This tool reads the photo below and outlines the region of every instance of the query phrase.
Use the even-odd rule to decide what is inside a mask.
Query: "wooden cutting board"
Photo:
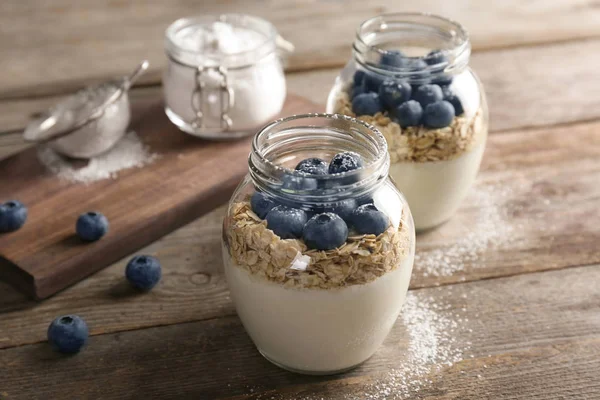
[[[251,138],[234,141],[205,141],[180,132],[165,116],[161,99],[147,98],[133,104],[133,119],[130,129],[135,131],[159,158],[151,164],[144,167],[121,171],[116,179],[99,181],[89,185],[69,183],[48,172],[38,160],[36,148],[32,148],[0,161],[0,202],[12,199],[20,200],[29,208],[27,223],[19,231],[0,235],[0,278],[38,299],[46,298],[200,216],[227,201],[235,188],[247,171],[247,159],[250,149]],[[108,218],[110,225],[109,233],[99,241],[85,244],[75,236],[75,221],[80,214],[92,210],[100,211]],[[281,115],[288,115],[320,111],[320,107],[300,97],[289,95]]]

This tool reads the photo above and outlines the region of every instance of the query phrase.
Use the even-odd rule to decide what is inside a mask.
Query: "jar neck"
[[[293,116],[277,120],[266,126],[255,136],[249,158],[249,172],[256,189],[277,198],[281,201],[290,203],[299,208],[310,208],[327,203],[333,203],[350,198],[362,199],[367,197],[387,179],[389,168],[389,158],[386,141],[382,134],[373,127],[361,121],[347,116],[334,114],[307,114]],[[347,151],[359,153],[364,165],[358,169],[341,173],[325,175],[308,174],[293,170],[297,163],[306,158],[317,157],[329,161],[333,155]]]
[[[165,32],[165,50],[169,58],[178,63],[194,68],[201,66],[211,68],[223,67],[229,69],[245,68],[256,64],[266,57],[276,52],[277,47],[276,43],[278,35],[274,26],[264,19],[242,14],[221,14],[186,18],[182,18],[172,23]],[[199,44],[198,41],[202,41],[200,30],[211,31],[215,23],[225,23],[233,29],[241,29],[255,34],[262,39],[257,40],[255,46],[238,52],[223,52],[213,48],[206,44]]]
[[[422,80],[444,74],[457,74],[463,71],[468,65],[471,51],[471,44],[466,30],[458,23],[448,19],[431,14],[417,13],[394,13],[381,15],[365,21],[358,28],[353,46],[354,60],[368,70],[386,76],[408,79],[417,83]],[[413,62],[400,66],[382,65],[381,59],[393,50],[400,50]],[[435,61],[426,55],[433,50],[442,52],[443,56]],[[419,61],[426,61],[424,63],[415,64]],[[422,66],[416,70],[415,65]]]

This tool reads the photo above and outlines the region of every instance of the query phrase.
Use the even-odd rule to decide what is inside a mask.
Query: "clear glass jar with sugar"
[[[168,27],[165,34],[165,48],[168,59],[168,65],[163,77],[163,83],[166,113],[170,120],[183,131],[199,137],[217,139],[235,138],[250,135],[258,128],[276,117],[282,109],[286,95],[286,84],[277,44],[280,37],[272,24],[260,18],[238,14],[221,15],[184,18],[177,20]]]

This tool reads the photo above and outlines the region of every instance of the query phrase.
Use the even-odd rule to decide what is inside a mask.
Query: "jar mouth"
[[[292,116],[275,120],[261,129],[254,138],[248,162],[251,177],[257,189],[280,198],[287,198],[290,202],[308,205],[326,202],[335,202],[348,197],[360,197],[375,189],[387,178],[389,167],[389,157],[384,136],[373,126],[355,118],[339,114],[312,113]],[[348,151],[358,153],[363,161],[363,165],[357,169],[344,172],[324,175],[306,173],[294,170],[295,165],[304,158],[319,157],[328,162],[333,155]]]
[[[379,61],[393,50],[409,50],[406,58],[416,61],[420,60],[427,61],[427,67],[423,68],[422,72],[427,75],[434,73],[450,73],[462,69],[468,64],[471,48],[469,37],[465,28],[457,22],[447,18],[433,14],[425,13],[391,13],[377,16],[365,21],[358,27],[353,48],[357,61],[367,68],[383,75],[392,75],[396,77],[408,76],[417,77],[420,71],[416,71],[410,65],[402,66],[387,65],[383,69]],[[431,63],[427,53],[434,50],[438,51],[444,55],[444,61]]]
[[[180,18],[172,23],[165,31],[165,49],[168,56],[179,62],[192,67],[203,66],[222,66],[230,68],[240,68],[254,64],[267,55],[273,53],[276,49],[277,30],[271,23],[264,19],[250,15],[229,13],[228,14],[197,16]],[[263,38],[252,47],[241,51],[222,52],[215,49],[195,48],[185,41],[182,37],[186,30],[204,27],[209,27],[215,23],[223,23],[228,24],[235,28],[242,28],[260,34]]]

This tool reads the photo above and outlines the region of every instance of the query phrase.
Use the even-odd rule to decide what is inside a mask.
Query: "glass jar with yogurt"
[[[411,208],[417,231],[432,228],[448,220],[455,212],[473,184],[483,155],[488,129],[488,111],[482,85],[468,64],[471,48],[468,35],[460,24],[444,18],[427,14],[398,13],[379,16],[368,20],[359,26],[353,46],[353,57],[337,78],[328,98],[327,111],[354,116],[376,126],[386,138],[391,161],[390,176],[406,197]]]
[[[389,157],[384,137],[369,124],[347,116],[323,114],[307,114],[280,119],[266,126],[255,136],[249,160],[249,173],[233,194],[223,226],[223,255],[226,278],[240,319],[261,354],[276,365],[295,372],[311,374],[332,374],[353,368],[373,355],[388,334],[397,319],[408,289],[414,257],[415,237],[412,216],[406,201],[388,177]]]
[[[286,84],[277,44],[282,41],[273,25],[267,21],[256,17],[238,14],[221,15],[184,18],[177,20],[168,27],[165,34],[165,49],[169,62],[163,77],[166,114],[172,122],[185,132],[205,138],[222,139],[246,136],[276,117],[282,109],[286,95]]]

